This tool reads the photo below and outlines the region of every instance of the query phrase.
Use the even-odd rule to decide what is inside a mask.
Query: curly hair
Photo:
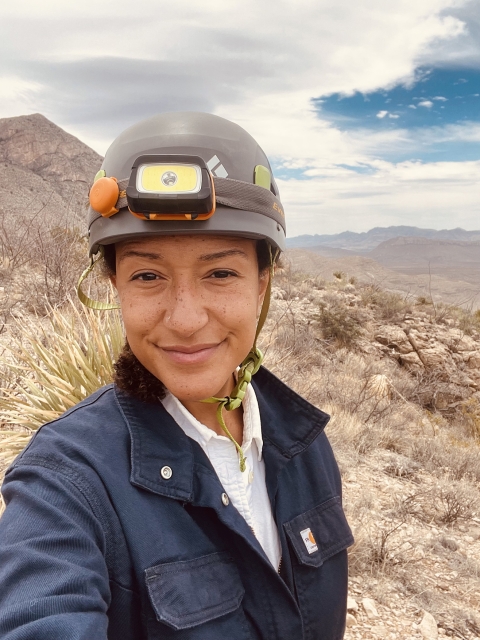
[[[158,404],[166,395],[166,389],[162,382],[158,379],[143,366],[132,351],[127,341],[114,366],[114,382],[121,390],[143,402]]]

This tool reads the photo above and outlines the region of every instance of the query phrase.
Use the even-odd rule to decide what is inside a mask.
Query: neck
[[[184,401],[179,398],[180,401],[189,412],[200,422],[212,430],[218,435],[225,435],[223,430],[217,419],[218,403],[211,404],[198,401]],[[223,418],[228,429],[237,443],[241,445],[243,441],[243,409],[241,405],[239,408],[231,411],[223,410]],[[225,397],[230,394],[236,384],[233,375],[222,389],[214,396],[220,398]]]

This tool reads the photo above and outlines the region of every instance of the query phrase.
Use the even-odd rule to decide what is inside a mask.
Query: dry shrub
[[[438,523],[450,525],[457,523],[460,520],[470,520],[476,513],[479,507],[478,491],[473,489],[468,482],[463,481],[441,486],[436,489],[434,497]]]
[[[480,440],[480,403],[477,397],[472,397],[462,402],[459,408],[460,413],[467,428],[469,435],[479,442]]]
[[[382,320],[390,320],[399,319],[411,312],[411,305],[407,299],[399,294],[381,289],[378,285],[364,285],[360,291],[362,305],[374,307]]]
[[[62,305],[73,292],[79,274],[84,267],[87,252],[86,241],[79,230],[72,224],[67,215],[59,215],[55,220],[45,217],[41,209],[35,213],[13,219],[0,209],[0,281],[3,287],[0,303],[0,321],[4,326],[10,321],[12,312],[19,314],[20,312],[48,313],[48,306]]]
[[[409,440],[408,445],[408,456],[419,463],[428,472],[438,476],[448,476],[455,480],[465,480],[480,482],[480,451],[478,446],[473,442],[453,440],[450,431],[438,432],[436,438],[429,435],[421,435]]]
[[[378,520],[366,519],[361,523],[355,531],[355,543],[349,550],[349,575],[362,575],[369,573],[376,575],[380,574],[392,573],[411,560],[401,547],[405,541],[401,534],[405,521],[402,517]]]
[[[330,307],[322,306],[318,318],[319,325],[324,339],[329,340],[334,340],[338,346],[343,347],[352,348],[355,344],[361,334],[361,326],[354,311],[349,307],[343,304],[338,303]]]
[[[25,318],[17,321],[17,337],[8,345],[4,345],[2,358],[3,380],[0,398],[0,415],[1,435],[0,459],[4,466],[11,462],[15,455],[21,451],[34,431],[43,424],[54,419],[105,384],[111,382],[113,374],[113,363],[124,343],[123,325],[118,311],[98,313],[83,307],[78,308],[71,302],[67,313],[51,307],[46,319]]]

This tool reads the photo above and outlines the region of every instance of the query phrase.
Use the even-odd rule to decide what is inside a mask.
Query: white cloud
[[[442,96],[436,96],[431,99],[435,101],[440,101],[444,102],[448,101],[448,99]]]
[[[371,175],[365,175],[339,168],[313,180],[278,181],[287,214],[289,237],[305,233],[336,233],[348,229],[354,231],[364,231],[375,226],[386,226],[400,224],[438,228],[459,226],[477,230],[480,211],[478,197],[480,162],[438,163],[425,164],[412,162],[396,164],[378,161],[376,165],[377,171]]]
[[[36,110],[36,98],[43,88],[41,84],[31,80],[27,80],[11,75],[0,75],[0,95],[2,96],[1,105],[2,112],[7,116],[25,115],[31,113]]]
[[[433,106],[433,102],[429,100],[424,100],[418,103],[419,108],[420,107],[430,108]]]
[[[282,180],[281,189],[291,213],[290,231],[315,233],[328,224],[329,230],[366,229],[373,224],[394,224],[409,216],[420,225],[420,215],[436,217],[438,227],[451,197],[439,198],[433,193],[428,180],[413,180],[422,170],[416,165],[402,167],[378,160],[385,153],[416,147],[407,131],[343,131],[313,112],[311,99],[337,92],[347,96],[356,91],[368,92],[412,80],[419,62],[448,58],[460,43],[474,43],[465,24],[475,18],[466,0],[398,0],[393,4],[379,0],[357,3],[346,0],[286,0],[280,3],[269,0],[234,0],[230,2],[181,0],[172,3],[144,0],[140,5],[122,0],[84,0],[80,3],[66,3],[62,0],[19,0],[0,7],[0,76],[6,77],[0,111],[0,118],[38,110],[103,153],[114,135],[135,121],[163,110],[208,110],[236,121],[254,135],[279,166],[306,170],[309,180]],[[433,173],[444,175],[464,206],[461,213],[467,219],[478,206],[470,191],[473,187],[444,166],[431,165]],[[360,174],[338,165],[372,167],[372,174]],[[377,117],[397,119],[398,115],[379,110]],[[415,183],[415,199],[404,185]],[[426,99],[418,104],[430,108],[434,103]],[[456,181],[467,191],[460,195]],[[464,135],[451,131],[444,135]]]
[[[391,119],[398,119],[400,116],[397,114],[393,114],[389,113],[388,116]]]

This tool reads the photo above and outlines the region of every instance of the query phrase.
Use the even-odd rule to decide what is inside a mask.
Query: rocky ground
[[[408,301],[397,295],[361,284],[341,273],[327,281],[287,270],[276,279],[272,317],[263,341],[267,351],[267,365],[333,417],[327,430],[340,464],[344,483],[344,505],[357,541],[350,551],[351,574],[346,640],[376,638],[480,638],[480,410],[480,317],[457,309],[430,305],[426,299]]]

